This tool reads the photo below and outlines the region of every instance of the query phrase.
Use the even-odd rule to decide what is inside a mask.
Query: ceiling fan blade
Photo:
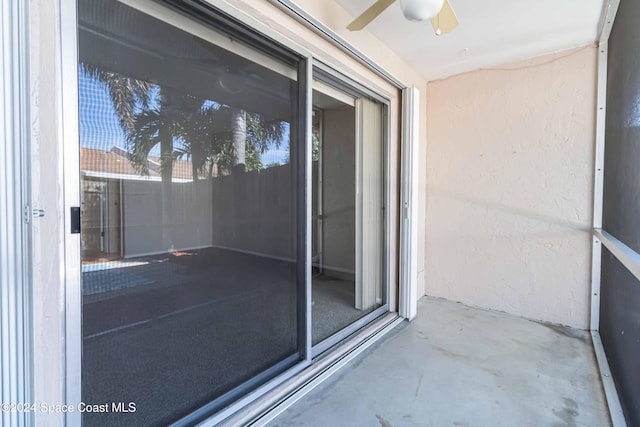
[[[445,34],[451,31],[457,27],[459,23],[458,19],[455,13],[448,0],[444,0],[443,6],[439,13],[433,18],[431,20],[432,25],[437,35]]]
[[[358,31],[362,29],[372,21],[392,4],[396,1],[394,0],[378,0],[347,26],[350,31]]]

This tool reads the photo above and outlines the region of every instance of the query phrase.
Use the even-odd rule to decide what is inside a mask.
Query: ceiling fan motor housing
[[[433,18],[439,13],[443,6],[445,0],[400,0],[400,5],[405,18],[411,21],[422,21]]]

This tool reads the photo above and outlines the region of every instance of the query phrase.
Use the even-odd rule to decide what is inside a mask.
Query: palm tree
[[[204,155],[204,149],[206,144],[193,142],[208,139],[207,134],[211,131],[214,120],[211,109],[202,109],[204,101],[193,96],[182,94],[167,88],[160,88],[160,102],[158,107],[145,109],[134,115],[134,129],[127,136],[127,147],[132,165],[141,174],[148,174],[148,155],[154,147],[160,145],[160,171],[163,182],[171,183],[173,172],[173,162],[181,153],[175,149],[174,142],[175,138],[191,142],[186,144],[187,151],[182,147],[182,152],[192,157],[194,180],[197,180],[197,171],[202,167],[205,160]]]
[[[80,67],[83,72],[106,86],[121,127],[124,133],[131,163],[140,173],[148,174],[148,153],[154,146],[160,143],[161,176],[163,181],[171,181],[172,175],[173,153],[173,133],[178,117],[173,117],[173,121],[165,119],[171,116],[171,104],[169,100],[172,96],[167,89],[161,90],[160,95],[160,108],[149,108],[154,87],[152,83],[103,69],[89,63],[81,63]],[[155,129],[156,135],[152,136],[149,129]],[[162,127],[160,123],[170,123],[168,127]],[[160,114],[161,109],[165,114]]]
[[[228,138],[229,109],[213,103],[206,103],[203,99],[165,87],[160,87],[160,102],[158,108],[147,108],[134,116],[134,130],[128,135],[127,144],[132,164],[142,175],[148,173],[148,155],[153,148],[160,145],[160,167],[162,187],[162,203],[163,243],[168,248],[173,247],[170,227],[165,226],[172,224],[174,207],[172,195],[173,181],[173,162],[176,158],[184,156],[191,158],[193,182],[198,181],[199,174],[216,153],[228,150]],[[178,140],[181,144],[176,149],[174,141]],[[212,165],[209,170],[211,175]]]
[[[230,121],[232,143],[235,154],[233,164],[234,171],[245,172],[246,154],[247,128],[246,125],[246,112],[241,109],[232,108],[231,111],[231,123]]]
[[[198,181],[200,174],[208,170],[208,174],[212,178],[214,165],[220,170],[230,171],[235,159],[232,143],[228,133],[229,108],[216,104],[206,103],[198,110],[185,114],[179,130],[175,132],[181,141],[181,146],[174,149],[174,158],[186,158],[191,159],[193,180]]]
[[[199,174],[208,164],[210,177],[216,164],[219,172],[243,171],[263,168],[259,157],[272,145],[279,146],[283,138],[285,127],[282,121],[268,120],[256,113],[249,113],[244,110],[209,102],[197,97],[177,91],[169,87],[159,86],[86,64],[80,64],[84,72],[104,84],[107,88],[124,134],[131,164],[141,174],[149,174],[148,155],[154,147],[160,145],[160,155],[162,234],[163,247],[172,248],[171,227],[174,207],[172,198],[173,162],[176,157],[185,156],[191,158],[193,180],[197,182]],[[157,106],[151,108],[151,100],[158,93],[160,101]],[[173,142],[177,139],[182,143],[177,151]]]
[[[283,121],[277,120],[267,120],[262,115],[255,113],[247,113],[246,118],[246,143],[256,152],[262,154],[271,146],[279,147],[283,139],[286,127]]]
[[[166,87],[159,87],[149,82],[129,77],[85,63],[80,63],[81,70],[106,86],[126,139],[126,145],[131,163],[139,173],[148,174],[148,154],[156,145],[160,145],[160,171],[163,183],[171,182],[172,177],[173,161],[178,155],[191,157],[194,181],[208,163],[210,174],[215,163],[220,170],[227,171],[260,168],[259,155],[263,153],[272,145],[279,146],[284,136],[285,127],[282,121],[268,120],[256,113],[249,113],[245,110],[208,102],[206,107],[203,99],[181,93]],[[153,91],[159,89],[159,107],[150,108]],[[182,139],[185,146],[176,152],[173,141],[175,137]],[[252,168],[247,168],[247,155],[252,159]]]
[[[128,77],[121,74],[105,70],[88,63],[80,63],[80,68],[82,72],[105,85],[108,91],[119,120],[120,125],[127,136],[135,129],[135,120],[136,110],[140,108],[145,109],[149,107],[150,96],[153,85],[148,82]]]
[[[176,151],[177,156],[191,158],[194,180],[198,179],[198,174],[204,170],[208,164],[210,172],[215,163],[219,171],[226,174],[263,169],[259,156],[271,146],[280,146],[285,130],[284,122],[278,121],[269,121],[259,114],[219,104],[212,104],[202,108],[198,112],[186,115],[182,125],[182,130],[178,132],[184,146]]]
[[[259,154],[263,153],[272,145],[279,147],[284,135],[285,126],[283,122],[275,120],[269,121],[259,114],[255,113],[248,113],[244,110],[230,107],[231,113],[231,134],[235,156],[233,162],[233,171],[243,172],[255,169],[256,164],[255,159],[257,158],[259,163]],[[252,161],[252,167],[249,167],[249,161]],[[262,168],[261,162],[259,168]]]
[[[125,135],[126,145],[131,163],[140,174],[148,174],[148,154],[155,146],[160,145],[160,158],[162,221],[164,225],[172,223],[172,190],[174,138],[183,132],[184,111],[188,111],[195,105],[202,105],[202,101],[176,92],[168,88],[160,88],[158,108],[149,108],[153,89],[158,87],[148,82],[103,69],[90,64],[81,63],[81,70],[106,86],[121,127]],[[163,227],[163,241],[166,246],[171,247],[170,229]]]

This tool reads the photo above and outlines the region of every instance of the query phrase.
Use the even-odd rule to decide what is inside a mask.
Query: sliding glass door
[[[304,298],[297,275],[298,210],[304,207],[296,200],[301,142],[294,136],[298,121],[297,58],[265,52],[148,2],[145,11],[113,0],[79,0],[79,97],[82,212],[82,281],[83,303],[82,395],[83,402],[122,402],[135,404],[135,413],[84,413],[84,425],[150,425],[170,423],[212,401],[226,396],[249,382],[254,386],[301,360],[299,300]]]
[[[266,39],[201,2],[178,2],[179,10],[150,0],[78,0],[79,187],[81,195],[82,333],[81,392],[82,402],[107,404],[109,409],[83,412],[83,425],[108,426],[163,425],[218,411],[282,373],[313,363],[313,358],[386,310],[388,287],[385,277],[385,103],[342,76],[319,70],[309,79],[309,59]],[[313,119],[309,124],[307,111],[313,108]]]
[[[351,85],[317,69],[314,75],[313,106],[313,125],[312,235],[313,261],[312,278],[312,332],[314,345],[319,344],[380,308],[384,302],[383,257],[384,215],[383,118],[385,105],[368,97]]]

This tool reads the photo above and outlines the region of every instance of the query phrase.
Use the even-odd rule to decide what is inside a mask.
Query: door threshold
[[[333,349],[323,354],[310,365],[299,373],[257,399],[226,419],[221,420],[215,415],[199,424],[199,426],[212,426],[216,425],[229,426],[249,425],[258,427],[266,425],[307,394],[379,340],[405,320],[396,313],[389,313],[380,317],[369,325],[347,338]]]

